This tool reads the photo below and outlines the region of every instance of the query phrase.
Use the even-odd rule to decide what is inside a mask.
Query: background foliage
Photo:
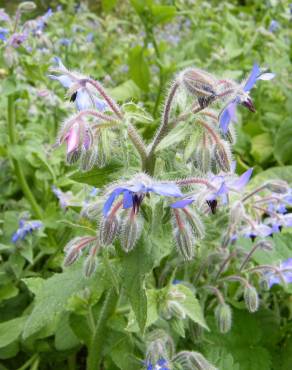
[[[143,333],[157,322],[171,331],[178,349],[199,350],[221,370],[290,370],[292,361],[291,287],[275,286],[263,295],[264,304],[256,314],[249,314],[236,299],[235,287],[231,288],[229,303],[234,307],[233,330],[222,336],[215,327],[212,311],[206,309],[203,313],[196,297],[191,271],[198,269],[205,256],[201,255],[185,269],[173,250],[171,233],[164,224],[157,227],[153,221],[150,238],[146,230],[141,245],[125,258],[120,250],[113,259],[105,252],[94,276],[88,279],[82,276],[82,263],[63,270],[63,248],[69,240],[85,233],[94,235],[96,224],[79,214],[84,204],[90,201],[92,186],[99,188],[127,173],[135,172],[135,160],[129,157],[129,163],[112,162],[109,166],[84,173],[64,164],[64,149],[53,147],[59,124],[73,108],[64,98],[64,90],[46,77],[53,56],[59,56],[69,68],[79,70],[104,83],[111,95],[121,103],[128,101],[141,102],[141,106],[154,117],[151,122],[140,118],[137,127],[147,142],[158,127],[165,92],[174,74],[187,66],[196,66],[221,76],[240,80],[249,72],[254,61],[276,73],[273,83],[259,85],[252,94],[258,111],[253,114],[238,108],[239,121],[236,127],[238,138],[234,151],[239,173],[254,166],[253,186],[274,176],[292,182],[291,14],[288,2],[275,0],[201,1],[126,1],[104,0],[87,4],[70,1],[39,2],[37,9],[23,15],[23,21],[42,15],[50,4],[53,11],[40,37],[30,37],[24,46],[14,51],[15,62],[10,66],[2,44],[0,59],[1,96],[0,103],[0,187],[1,227],[0,300],[0,369],[84,369],[87,355],[103,344],[104,369],[139,369],[145,352]],[[166,324],[159,322],[158,299],[173,277],[189,282],[188,286],[179,284],[188,298],[185,308],[189,319],[187,323],[174,320]],[[275,250],[268,255],[259,251],[253,257],[255,263],[276,263],[291,256],[292,242],[291,229],[274,238]],[[28,216],[43,221],[44,228],[31,234],[19,244],[12,243],[11,237],[18,228],[19,220]],[[170,148],[173,156],[177,143],[184,142],[184,158],[188,161],[193,138],[187,130],[181,129],[161,145],[161,149]],[[226,225],[223,213],[207,221],[207,235],[211,250],[221,236],[217,226]],[[109,322],[103,322],[102,302],[116,295],[122,280],[127,289],[119,294],[122,298],[118,309],[109,307]],[[13,139],[7,129],[7,113],[11,96],[15,101],[16,134]],[[33,208],[19,180],[15,163],[21,167],[29,187],[38,202]],[[65,192],[67,204],[62,209],[52,189],[53,185]],[[12,17],[18,3],[13,1],[0,4]],[[104,150],[106,157],[116,152],[109,138]],[[158,201],[152,208],[159,215],[160,205]],[[278,22],[274,31],[270,29],[272,19]],[[125,142],[123,150],[131,157],[130,150]],[[102,329],[105,334],[103,338],[95,336]],[[241,246],[247,250],[250,246],[245,240]],[[170,274],[177,265],[176,277]],[[202,334],[200,327],[211,329]],[[168,150],[164,155],[167,163]]]

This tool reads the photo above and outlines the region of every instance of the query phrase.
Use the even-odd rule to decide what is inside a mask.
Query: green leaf
[[[110,90],[109,91],[112,97],[117,100],[122,102],[126,101],[130,99],[140,99],[141,95],[141,91],[134,81],[132,80],[128,80],[114,88]]]
[[[10,283],[3,286],[0,286],[0,302],[14,297],[18,294],[19,290],[13,283]]]
[[[75,347],[79,345],[80,341],[79,340],[72,330],[69,324],[69,314],[67,313],[63,313],[65,314],[62,314],[58,323],[56,332],[55,337],[55,346],[58,351],[62,351],[70,349]]]
[[[252,138],[251,142],[252,144],[252,148],[251,153],[257,162],[262,163],[268,160],[269,158],[272,154],[274,150],[273,144],[271,136],[267,133],[263,133]]]
[[[145,50],[140,46],[138,45],[131,49],[131,50],[129,54],[129,67],[130,75],[133,80],[143,91],[148,92],[149,88],[150,77],[150,73],[149,69],[148,64],[146,61],[145,54]]]
[[[151,9],[153,17],[153,21],[154,25],[162,24],[168,22],[169,22],[175,17],[176,13],[176,9],[174,6],[162,5],[152,5]]]
[[[182,284],[177,284],[176,287],[180,292],[184,294],[186,298],[180,302],[181,305],[184,309],[187,315],[190,319],[204,328],[208,330],[209,330],[208,326],[206,322],[199,302],[192,291],[189,288]]]
[[[184,123],[186,124],[181,124],[177,126],[172,130],[170,132],[159,144],[156,149],[157,151],[162,150],[168,148],[172,148],[173,146],[174,145],[179,143],[185,139],[191,132],[189,123]]]
[[[275,179],[280,179],[286,181],[291,185],[292,185],[292,166],[287,166],[283,167],[272,167],[260,173],[253,177],[252,178],[248,186],[248,189],[251,189],[257,186],[262,185],[262,183],[268,180]]]
[[[102,0],[102,7],[104,11],[109,12],[117,5],[117,0]]]
[[[6,347],[7,346],[16,340],[17,340],[23,330],[24,324],[27,318],[27,316],[23,316],[18,318],[17,318],[7,321],[0,323],[0,348]]]
[[[88,184],[94,186],[98,188],[102,187],[110,182],[114,181],[119,175],[119,173],[123,167],[121,163],[117,161],[114,161],[102,168],[95,168],[85,173],[78,171],[69,176],[70,179],[80,183]]]
[[[47,325],[53,322],[57,315],[64,311],[68,300],[76,293],[85,287],[89,287],[98,281],[98,286],[100,290],[104,286],[102,276],[101,265],[95,274],[89,280],[83,276],[83,269],[82,264],[79,263],[69,268],[62,273],[56,274],[50,278],[44,281],[41,289],[37,289],[36,292],[34,307],[25,324],[23,335],[24,339],[34,334]],[[26,281],[31,279],[26,279]]]
[[[292,138],[291,140],[292,134],[292,121],[291,117],[289,117],[281,124],[277,132],[275,140],[275,144],[274,153],[276,158],[280,164],[287,163],[291,164],[292,162]]]
[[[126,118],[142,123],[149,123],[153,121],[153,119],[151,115],[142,107],[138,105],[133,102],[129,102],[123,105],[123,111],[125,112]]]

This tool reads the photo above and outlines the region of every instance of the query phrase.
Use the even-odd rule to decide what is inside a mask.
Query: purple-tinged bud
[[[18,7],[18,9],[22,12],[30,12],[36,9],[36,4],[34,2],[30,1],[24,1],[26,2],[21,2]]]
[[[120,219],[118,216],[114,215],[110,215],[107,217],[103,217],[100,224],[100,233],[99,235],[100,241],[103,246],[107,246],[113,243],[113,242],[117,236],[120,226]]]
[[[218,328],[221,333],[224,334],[231,330],[232,322],[232,312],[230,306],[225,303],[221,303],[216,307],[215,312],[215,316]]]
[[[89,246],[92,242],[96,241],[95,237],[84,236],[86,237],[77,237],[72,240],[66,245],[64,249],[65,251],[65,256],[64,263],[63,263],[65,267],[69,266],[75,262],[81,255],[83,249]]]
[[[194,258],[195,250],[195,238],[190,227],[186,226],[187,227],[180,228],[178,227],[174,229],[174,240],[175,240],[178,251],[182,256],[185,260],[191,260]]]
[[[63,264],[65,268],[73,264],[81,255],[81,251],[74,247],[71,248],[71,249],[67,251],[65,256]]]
[[[272,192],[280,194],[286,194],[289,190],[289,186],[287,182],[286,181],[278,180],[271,180],[266,183],[266,188]]]
[[[120,237],[121,245],[125,252],[129,252],[134,248],[136,243],[140,237],[142,229],[142,219],[138,218],[133,209],[131,209],[128,213],[128,214],[123,221],[121,227],[120,233]]]
[[[257,311],[259,306],[259,299],[257,291],[253,286],[249,285],[246,285],[244,291],[244,300],[249,312],[253,313]]]
[[[256,112],[256,110],[252,101],[250,97],[248,97],[243,101],[240,103],[247,108],[252,112]]]
[[[232,161],[232,157],[230,148],[229,144],[225,141],[220,141],[215,144],[214,153],[214,158],[218,167],[223,171],[226,172],[230,172],[231,168]]]
[[[66,156],[67,163],[71,165],[77,162],[79,159],[81,155],[81,149],[78,148],[74,150],[68,153],[67,154],[67,158]]]
[[[213,76],[206,72],[202,70],[195,68],[189,68],[181,73],[180,77],[182,82],[186,89],[190,94],[195,95],[198,99],[199,103],[202,108],[208,105],[215,99],[216,93],[216,84],[217,80]]]

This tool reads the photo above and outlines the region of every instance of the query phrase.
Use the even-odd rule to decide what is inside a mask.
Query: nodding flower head
[[[75,72],[71,72],[65,67],[60,58],[55,57],[54,60],[56,67],[52,67],[51,70],[53,73],[57,73],[57,75],[53,74],[48,76],[52,79],[59,81],[63,87],[67,89],[70,96],[70,101],[75,102],[76,108],[80,111],[85,110],[91,108],[95,108],[100,111],[105,111],[108,105],[101,99],[97,97],[93,88],[86,85],[86,77],[80,74]]]
[[[215,213],[219,198],[224,205],[227,201],[227,196],[229,192],[234,192],[236,193],[241,192],[248,182],[254,169],[250,168],[239,177],[237,178],[232,175],[221,173],[223,174],[215,175],[211,174],[208,179],[203,185],[204,189],[197,191],[196,190],[196,194],[190,195],[181,200],[176,202],[171,205],[172,208],[183,208],[192,203],[196,200],[201,200],[206,201],[211,210],[212,213]]]
[[[179,188],[176,184],[168,182],[164,182],[154,181],[152,178],[145,174],[141,173],[136,175],[132,180],[120,185],[115,187],[111,190],[103,208],[103,213],[106,218],[114,202],[118,196],[123,195],[123,208],[126,209],[132,208],[133,212],[136,214],[138,213],[140,206],[145,196],[152,192],[160,195],[172,197],[178,197],[183,196]]]
[[[94,143],[94,136],[90,125],[85,121],[80,118],[73,117],[64,123],[59,132],[56,146],[57,145],[61,145],[66,142],[67,150],[67,162],[71,164],[75,163],[81,156],[81,169],[84,167],[82,163],[86,162],[85,170],[91,169],[96,162],[97,158],[97,149]]]
[[[275,270],[274,272],[268,272],[265,274],[265,278],[268,283],[269,288],[276,284],[280,284],[282,282],[287,284],[291,284],[292,282],[292,258],[288,258],[287,260],[281,262]]]
[[[163,358],[161,358],[155,363],[147,362],[146,365],[146,370],[170,370],[169,364],[167,360]]]
[[[220,115],[220,127],[225,134],[227,132],[230,121],[236,121],[235,110],[237,105],[240,104],[248,108],[250,111],[255,112],[255,108],[251,99],[249,95],[250,90],[254,87],[255,83],[259,80],[270,80],[274,78],[276,74],[270,73],[264,73],[261,71],[259,66],[255,63],[251,72],[248,78],[245,83],[237,88],[236,95],[234,99],[230,102],[227,105],[223,110]]]
[[[20,219],[19,223],[19,227],[12,237],[12,242],[15,243],[19,241],[20,240],[24,240],[26,236],[36,230],[40,229],[43,225],[41,221],[37,220],[31,220],[29,221],[24,219]]]

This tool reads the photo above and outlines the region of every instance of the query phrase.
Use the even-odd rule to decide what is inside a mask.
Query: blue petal
[[[103,209],[103,215],[106,217],[111,208],[113,203],[118,195],[122,193],[125,190],[122,188],[117,188],[112,192],[104,204]]]
[[[125,209],[132,208],[133,206],[133,200],[132,193],[128,191],[126,191],[124,192],[123,203],[123,208]]]
[[[80,111],[88,109],[92,106],[92,103],[90,98],[88,94],[85,90],[81,89],[77,91],[77,94],[75,102],[77,109]]]
[[[264,73],[260,75],[260,77],[259,75],[257,79],[260,80],[270,80],[274,78],[276,76],[275,73]]]
[[[65,75],[57,76],[53,75],[49,75],[48,77],[54,80],[55,80],[59,81],[62,85],[62,86],[66,88],[70,88],[73,84],[73,82],[70,77]]]
[[[107,106],[107,105],[104,100],[96,98],[94,100],[96,108],[100,111],[102,112],[106,110]]]
[[[252,70],[250,75],[243,89],[246,92],[250,91],[256,82],[258,77],[259,77],[260,73],[260,69],[258,65],[258,64],[255,63]]]
[[[155,183],[152,187],[152,191],[160,195],[168,196],[179,197],[183,196],[183,194],[181,192],[181,191],[177,185],[172,183]]]
[[[250,168],[245,172],[236,180],[232,183],[231,187],[237,190],[240,190],[244,188],[249,181],[253,171],[253,168]]]
[[[194,202],[194,199],[185,199],[178,201],[172,204],[171,203],[171,208],[184,208],[185,206],[190,204]]]
[[[220,116],[220,127],[224,134],[225,133],[228,131],[228,127],[231,120],[231,117],[228,110],[228,107],[226,107],[222,112]]]

